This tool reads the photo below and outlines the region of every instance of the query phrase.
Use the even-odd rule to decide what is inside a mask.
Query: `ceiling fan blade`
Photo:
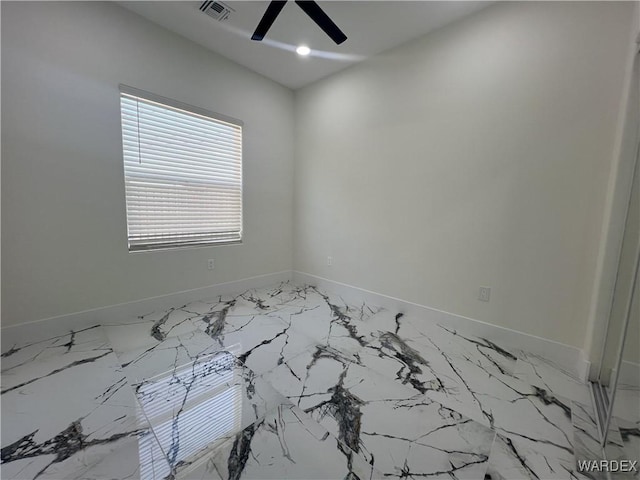
[[[335,43],[339,45],[345,41],[347,37],[340,29],[327,15],[315,1],[311,0],[296,0],[295,2]]]
[[[288,0],[274,0],[271,1],[251,38],[252,40],[261,41],[264,37],[285,5]]]

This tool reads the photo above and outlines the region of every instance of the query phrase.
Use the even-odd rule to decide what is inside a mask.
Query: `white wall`
[[[631,301],[631,305],[625,342],[623,346],[623,360],[640,365],[640,284],[636,283],[632,290],[633,280],[631,273],[634,269],[636,260],[635,255],[640,245],[640,165],[637,165],[633,183],[620,258],[620,265],[615,290],[610,321],[609,333],[616,340],[614,346],[618,347],[621,330],[624,324],[623,320],[628,302]]]
[[[466,19],[296,92],[296,160],[294,178],[294,269],[579,347],[583,344],[620,102],[631,21],[632,3],[521,3],[498,3]],[[491,302],[478,302],[478,286],[492,286]],[[330,254],[334,265],[325,265]]]
[[[293,92],[200,47],[111,3],[20,3],[2,2],[2,306],[4,326],[268,273],[292,269],[292,233]],[[127,250],[118,84],[125,84],[244,120],[244,241],[243,245],[131,254]],[[207,271],[207,258],[215,258],[216,270]]]
[[[608,383],[608,376],[611,370],[617,368],[621,338],[627,319],[627,307],[631,301],[631,306],[628,328],[623,347],[623,360],[636,364],[640,364],[640,303],[640,284],[636,284],[634,290],[634,283],[636,264],[636,254],[640,246],[640,170],[636,170],[633,179],[631,195],[628,199],[628,209],[623,238],[619,254],[619,262],[607,331],[607,336],[602,359],[602,380]],[[634,143],[638,142],[637,137]]]
[[[590,378],[596,380],[599,373],[599,369],[602,362],[617,275],[625,222],[637,151],[638,133],[640,129],[640,57],[636,40],[640,32],[640,2],[635,1],[635,10],[632,15],[633,25],[630,33],[623,101],[619,116],[619,124],[614,152],[614,160],[609,177],[602,226],[602,239],[596,260],[596,268],[592,290],[592,296],[586,331],[584,351],[591,364]],[[612,346],[605,346],[608,351]],[[617,345],[612,348],[617,352]]]
[[[634,291],[628,328],[623,351],[623,360],[629,363],[635,364],[639,372],[640,370],[640,348],[637,347],[640,345],[640,283],[636,283]]]

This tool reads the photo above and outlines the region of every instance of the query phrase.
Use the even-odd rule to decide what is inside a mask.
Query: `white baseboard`
[[[582,380],[586,381],[589,369],[589,364],[583,351],[575,347],[551,340],[455,314],[439,310],[415,303],[331,280],[295,270],[292,277],[294,283],[302,283],[311,284],[339,295],[348,303],[358,304],[364,301],[373,305],[385,308],[391,311],[414,315],[436,323],[444,323],[479,337],[485,338],[497,344],[523,350],[543,357],[556,363],[565,369],[573,373]]]
[[[175,293],[55,317],[4,327],[0,329],[2,349],[5,350],[15,343],[34,342],[98,324],[134,322],[138,316],[203,299],[222,295],[239,293],[247,289],[265,287],[284,281],[290,281],[314,285],[342,296],[346,302],[356,304],[364,302],[394,311],[419,316],[427,321],[446,324],[496,343],[537,354],[551,360],[585,380],[589,370],[589,364],[582,350],[565,344],[433,308],[302,272],[282,271]],[[640,365],[637,371],[627,367],[631,379],[640,372]]]
[[[579,350],[579,358],[576,363],[576,373],[578,378],[587,383],[591,378],[591,363],[585,350]]]
[[[640,364],[628,361],[622,360],[620,368],[620,374],[618,380],[619,384],[631,385],[632,386],[640,387]]]
[[[72,330],[77,330],[98,324],[109,323],[125,323],[129,321],[135,321],[138,316],[199,300],[210,298],[220,295],[236,294],[248,289],[265,287],[292,279],[292,271],[282,271],[208,286],[140,300],[78,312],[4,327],[0,329],[2,351],[17,343],[35,342],[66,333]]]

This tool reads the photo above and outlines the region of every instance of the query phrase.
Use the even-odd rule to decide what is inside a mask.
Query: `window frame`
[[[121,126],[120,130],[123,176],[125,191],[125,218],[127,229],[127,239],[128,253],[139,253],[160,251],[232,245],[242,245],[244,236],[244,122],[235,118],[182,102],[123,84],[119,84],[119,101]],[[155,103],[162,107],[166,107],[183,111],[187,113],[240,127],[240,222],[239,239],[230,240],[184,241],[170,241],[163,243],[141,244],[135,245],[131,244],[129,217],[129,199],[126,185],[127,179],[124,143],[123,139],[124,127],[122,116],[122,96],[136,97],[149,102]]]

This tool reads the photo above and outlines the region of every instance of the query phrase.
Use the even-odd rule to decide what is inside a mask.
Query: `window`
[[[121,111],[129,252],[173,247],[196,246],[238,242],[242,239],[242,122],[128,87],[121,86]]]

